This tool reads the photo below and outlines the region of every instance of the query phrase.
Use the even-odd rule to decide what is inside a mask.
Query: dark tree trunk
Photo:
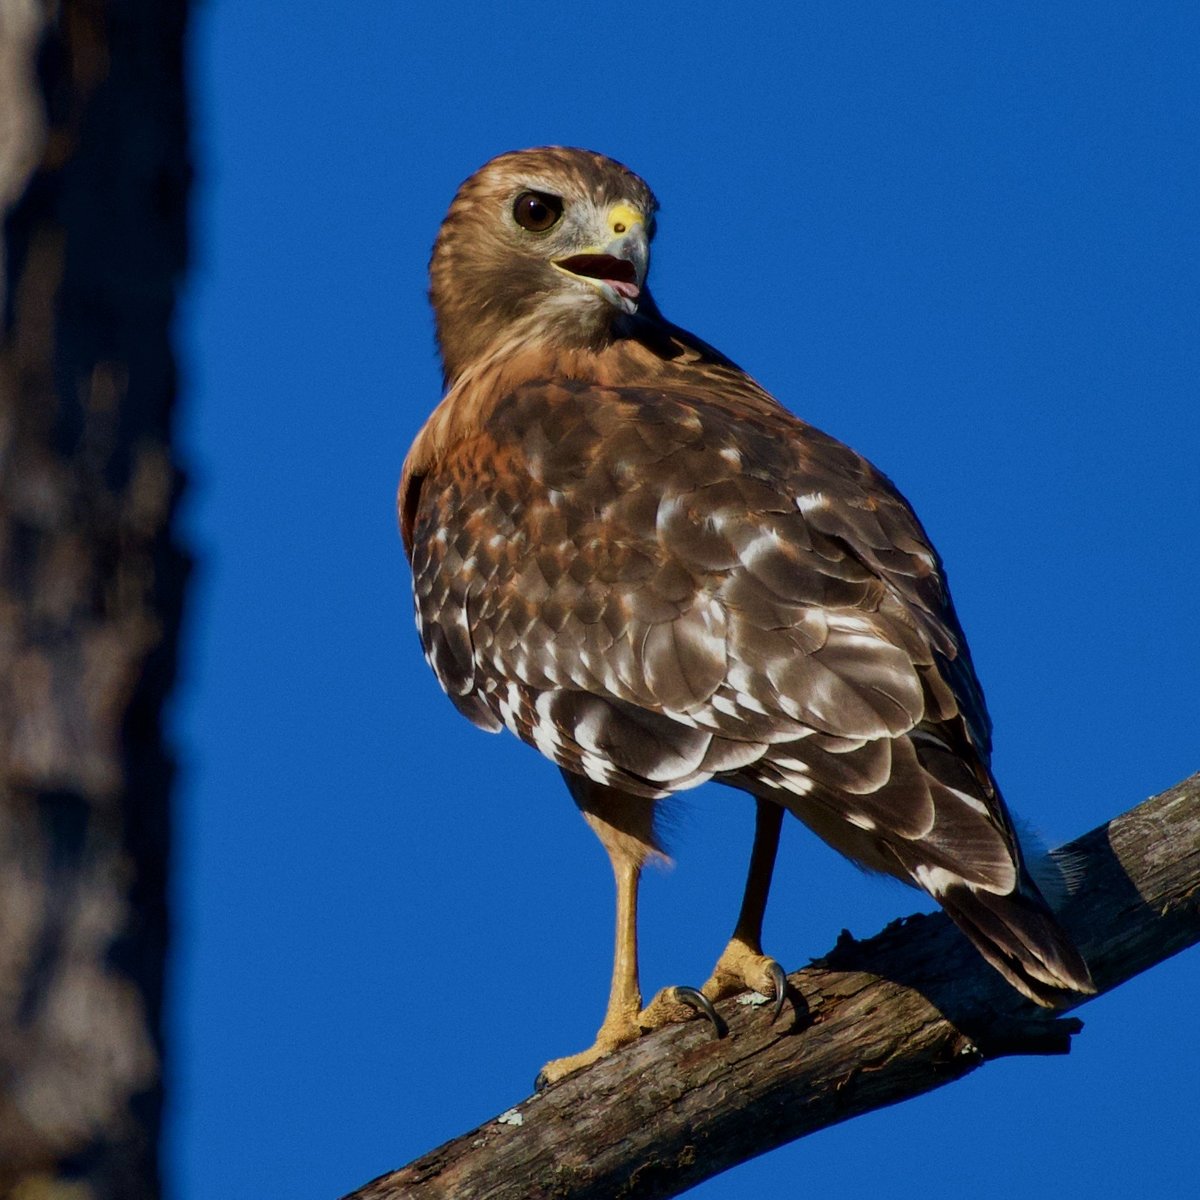
[[[183,59],[187,0],[0,0],[0,207],[5,215],[3,341],[0,345],[0,1193],[132,1200],[157,1197],[162,1072],[161,1020],[172,765],[160,728],[161,706],[172,682],[187,560],[171,534],[181,477],[172,460],[171,433],[177,380],[170,330],[186,253],[189,165]]]

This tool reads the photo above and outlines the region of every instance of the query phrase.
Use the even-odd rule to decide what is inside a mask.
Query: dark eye
[[[519,195],[513,204],[513,215],[516,222],[522,227],[533,232],[545,232],[555,225],[562,215],[564,201],[559,197],[541,192],[527,191]]]

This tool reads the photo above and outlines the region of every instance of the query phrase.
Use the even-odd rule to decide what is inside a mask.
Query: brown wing
[[[716,777],[778,799],[859,860],[903,876],[944,867],[984,887],[1010,891],[1015,881],[1013,842],[986,769],[988,721],[935,555],[913,514],[888,481],[856,454],[772,406],[748,408],[715,391],[612,387],[566,381],[519,385],[423,479],[410,516],[418,622],[429,662],[459,708],[484,728],[508,727],[566,769],[633,793],[657,797]]]

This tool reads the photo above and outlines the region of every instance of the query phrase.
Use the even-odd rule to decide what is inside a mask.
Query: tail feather
[[[1005,895],[954,883],[935,896],[945,910],[986,959],[1016,989],[1041,1006],[1053,1008],[1063,1006],[1081,994],[1094,994],[1096,990],[1086,963],[1040,895],[1018,891]]]

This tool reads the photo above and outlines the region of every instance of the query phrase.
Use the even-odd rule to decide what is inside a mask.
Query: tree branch
[[[844,934],[831,954],[789,977],[791,1007],[774,1026],[764,1011],[733,999],[719,1007],[730,1033],[719,1041],[699,1022],[662,1029],[345,1198],[349,1200],[539,1200],[599,1200],[671,1197],[727,1168],[806,1134],[949,1083],[1004,1055],[1066,1053],[1082,1022],[1038,1009],[1007,986],[941,913],[904,918],[863,943]],[[1089,962],[1100,991],[1107,991],[1200,940],[1200,779],[1199,773],[1068,845],[1081,877],[1061,916]]]

